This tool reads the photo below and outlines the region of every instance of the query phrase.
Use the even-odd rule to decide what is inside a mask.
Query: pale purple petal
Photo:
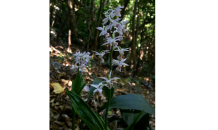
[[[99,77],[97,78],[101,78],[107,81],[108,79],[105,77]]]
[[[117,77],[113,77],[115,78],[111,78],[111,80],[117,79],[121,79]]]
[[[102,31],[103,30],[105,29],[102,27],[96,27],[97,29]]]
[[[90,89],[87,84],[83,89],[87,92],[91,91],[90,90]]]

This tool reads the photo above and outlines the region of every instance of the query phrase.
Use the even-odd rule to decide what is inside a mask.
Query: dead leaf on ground
[[[55,94],[59,94],[63,92],[65,90],[63,88],[59,83],[55,82],[50,84],[54,89],[53,91]]]

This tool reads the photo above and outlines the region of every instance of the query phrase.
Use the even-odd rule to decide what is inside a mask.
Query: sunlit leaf
[[[56,82],[54,83],[50,83],[50,85],[54,88],[53,92],[56,94],[62,93],[64,91],[63,87],[58,83]]]

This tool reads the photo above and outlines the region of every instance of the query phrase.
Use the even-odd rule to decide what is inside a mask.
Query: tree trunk
[[[152,60],[152,65],[151,69],[149,73],[149,79],[152,72],[153,68],[154,70],[155,62],[155,25],[154,25],[152,34],[152,38],[151,43],[153,44],[153,48],[150,48],[151,50],[152,55],[151,53]]]
[[[68,45],[67,52],[71,52],[71,30],[69,30],[68,35]]]
[[[66,18],[60,29],[60,30],[57,35],[56,43],[58,44],[59,40],[60,37],[68,22],[68,20],[70,16],[70,10],[68,10],[68,13]]]
[[[60,14],[60,10],[54,9],[54,16],[55,18],[53,22],[52,23],[52,28],[56,22],[57,21],[60,19],[61,19],[59,15]],[[63,2],[60,2],[60,9],[64,8],[63,7]],[[58,5],[58,2],[57,3]]]
[[[77,38],[76,32],[75,29],[75,19],[74,10],[75,4],[73,3],[76,3],[72,1],[74,0],[68,0],[68,8],[70,11],[70,25],[71,37],[71,41],[78,41]]]
[[[130,0],[124,0],[123,3],[124,8],[122,9],[121,14],[121,19],[123,19],[125,10]]]
[[[143,0],[139,0],[138,8],[137,17],[137,22],[135,34],[135,43],[137,47],[137,54],[136,54],[138,58],[137,57],[137,61],[134,66],[135,66],[135,72],[133,73],[133,77],[135,77],[138,71],[139,65],[139,59],[140,61],[139,56],[141,45],[139,49],[138,50],[137,42],[138,34],[139,20],[140,19],[139,10],[140,7],[139,6],[141,5],[141,1]]]
[[[132,31],[132,38],[131,53],[130,58],[131,64],[133,64],[134,66],[135,62],[136,53],[136,49],[135,46],[136,48],[135,37],[136,39],[135,32],[135,19],[136,11],[138,0],[136,0],[135,3],[133,12],[133,16]]]
[[[92,31],[92,25],[94,10],[93,12],[94,4],[94,0],[92,0],[91,3],[91,5],[90,14],[91,12],[90,17],[89,28],[88,26],[89,30],[89,36],[87,44],[87,52],[89,52],[89,44],[91,39]]]
[[[52,24],[52,20],[51,20],[54,8],[53,5],[50,5],[50,28]]]
[[[100,25],[101,14],[103,6],[104,6],[105,0],[100,0],[100,7],[98,11],[97,25],[96,27],[99,27]],[[95,28],[94,44],[93,49],[95,52],[96,50],[98,39],[98,29]]]

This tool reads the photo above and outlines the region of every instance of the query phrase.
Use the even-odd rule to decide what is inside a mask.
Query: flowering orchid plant
[[[97,29],[101,31],[100,35],[98,36],[105,36],[106,42],[101,45],[108,45],[110,46],[110,72],[108,76],[108,78],[104,77],[98,77],[105,80],[97,85],[93,84],[90,84],[95,87],[105,85],[109,90],[109,95],[112,95],[111,94],[111,88],[113,87],[113,83],[116,83],[115,79],[120,79],[117,77],[113,77],[112,79],[112,68],[113,64],[119,66],[115,69],[121,72],[121,67],[124,65],[128,66],[129,65],[123,62],[127,59],[124,59],[122,58],[124,54],[124,51],[130,51],[126,48],[122,48],[119,46],[118,45],[118,41],[121,41],[123,38],[123,34],[129,29],[126,29],[126,22],[127,24],[128,20],[123,21],[122,19],[121,22],[119,17],[121,16],[119,12],[121,11],[122,6],[118,6],[118,7],[113,10],[114,9],[111,9],[107,10],[104,14],[106,18],[103,19],[103,27],[97,27]],[[96,55],[99,55],[101,62],[104,62],[103,55],[107,52],[109,52],[108,50],[105,50],[99,53],[95,51]],[[110,102],[110,98],[112,98],[109,96],[108,101],[107,108],[106,106],[105,125],[105,130],[107,126],[107,120],[108,110]],[[113,51],[118,51],[119,53],[119,57],[118,55],[117,60],[113,59],[112,58]],[[96,91],[99,91],[101,96],[102,91],[102,87],[98,87]],[[108,26],[104,24],[108,24],[107,23],[109,22]],[[117,18],[115,19],[114,20],[115,15]],[[110,35],[110,31],[112,31],[112,32]],[[104,83],[106,84],[101,84]]]
[[[78,53],[77,51],[75,55],[74,53],[75,59],[75,63],[76,65],[72,65],[71,70],[72,68],[73,72],[76,72],[78,68],[80,72],[86,72],[85,69],[85,67],[89,61],[91,57],[90,55],[89,57],[90,53],[90,52],[85,53],[87,52],[80,53],[80,50]],[[76,66],[77,64],[79,66]]]
[[[104,50],[100,52],[94,51],[100,60],[100,62],[105,62],[103,57],[106,53],[110,53],[110,69],[108,77],[98,77],[99,79],[103,79],[103,81],[97,83],[94,81],[91,85],[90,89],[88,84],[83,84],[83,80],[82,76],[80,72],[86,72],[85,69],[91,57],[89,52],[84,52],[82,53],[78,52],[74,54],[75,58],[75,65],[72,65],[71,69],[76,73],[78,69],[78,74],[72,85],[71,92],[67,88],[67,93],[71,100],[72,104],[73,117],[72,120],[73,125],[73,129],[75,129],[75,113],[77,113],[85,123],[91,130],[109,130],[107,125],[107,121],[109,106],[112,107],[111,100],[114,91],[113,84],[118,82],[114,81],[120,78],[116,77],[112,77],[112,66],[117,65],[116,71],[122,72],[121,71],[122,66],[128,66],[128,64],[124,63],[126,61],[126,57],[124,60],[124,51],[129,51],[129,48],[122,48],[118,45],[118,41],[123,40],[123,34],[129,29],[126,29],[126,23],[128,23],[128,20],[121,20],[119,17],[121,16],[120,13],[122,6],[118,6],[117,8],[107,10],[104,14],[106,18],[103,19],[103,27],[97,27],[97,29],[101,31],[99,36],[104,36],[106,40],[102,45],[109,46],[110,50]],[[102,96],[103,89],[107,99],[107,103],[105,103],[103,107],[106,108],[105,115],[105,121],[91,110],[85,102],[80,98],[80,94],[82,90],[89,91],[89,96],[88,101],[92,94],[98,92]],[[151,106],[144,106],[149,108],[148,110],[143,108],[141,104],[143,103],[142,100],[147,105],[144,99],[141,95],[138,96],[130,94],[122,98],[118,95],[119,102],[122,102],[122,104],[125,104],[125,108],[141,110],[141,112],[136,116],[135,116],[134,120],[125,130],[132,129],[135,123],[143,116],[147,113],[154,113],[154,110],[149,107]],[[119,55],[116,60],[112,58],[113,51],[119,51]],[[141,102],[133,101],[137,99]],[[126,101],[126,97],[128,100],[132,102]],[[115,100],[115,98],[112,99]]]

